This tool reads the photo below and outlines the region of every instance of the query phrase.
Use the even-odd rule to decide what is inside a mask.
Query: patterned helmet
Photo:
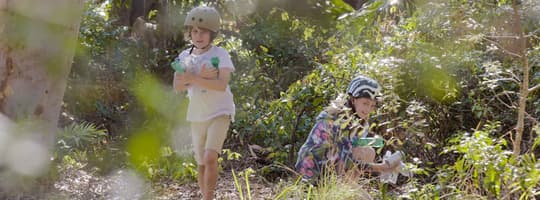
[[[218,32],[220,27],[220,16],[217,10],[211,7],[204,6],[200,6],[192,9],[187,15],[184,24],[184,26],[195,26],[208,29],[214,32]]]
[[[360,75],[360,76],[355,77],[350,83],[347,89],[347,93],[353,97],[356,98],[366,97],[374,100],[378,100],[379,94],[381,89],[380,86],[377,81],[368,77]]]

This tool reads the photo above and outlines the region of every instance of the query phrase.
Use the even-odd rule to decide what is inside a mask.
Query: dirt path
[[[197,183],[191,183],[183,185],[172,183],[160,188],[154,188],[160,193],[157,197],[157,199],[200,199],[200,195],[198,191]],[[241,199],[239,192],[235,186],[233,177],[231,173],[222,173],[217,185],[216,199],[229,200],[236,200]],[[263,183],[255,180],[257,178],[250,178],[250,187],[251,195],[252,199],[272,199],[273,193],[272,186]],[[248,199],[246,190],[245,189],[245,184],[242,184],[244,181],[242,178],[241,183],[244,191],[244,199]]]
[[[161,199],[200,199],[198,188],[196,183],[179,184],[174,182],[149,184],[144,182],[131,172],[122,171],[118,171],[116,175],[103,177],[81,169],[66,169],[61,175],[59,180],[54,185],[54,191],[45,196],[52,198],[83,199]],[[240,199],[240,193],[234,185],[234,179],[231,172],[222,172],[217,185],[216,199],[230,200],[235,200]],[[271,199],[274,195],[273,187],[255,176],[251,176],[249,180],[251,195],[251,199]],[[244,198],[247,199],[245,188],[245,180],[241,178],[240,183],[244,189]]]

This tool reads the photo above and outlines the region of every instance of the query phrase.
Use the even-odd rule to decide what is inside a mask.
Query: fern
[[[73,149],[71,148],[79,149],[83,149],[91,145],[99,144],[98,143],[101,139],[107,135],[106,130],[98,129],[94,124],[86,122],[81,123],[73,123],[64,128],[60,134],[57,144],[61,145],[60,148],[67,149]]]

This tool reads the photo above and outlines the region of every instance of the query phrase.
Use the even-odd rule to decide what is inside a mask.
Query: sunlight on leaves
[[[138,79],[132,85],[132,87],[138,100],[141,102],[148,112],[156,112],[168,120],[174,121],[178,121],[178,119],[182,119],[181,116],[183,112],[181,107],[183,99],[181,99],[179,94],[174,93],[171,87],[166,87],[155,78],[147,74],[142,73]]]
[[[540,137],[537,136],[532,146],[531,150],[533,150],[537,148],[539,145],[540,147]],[[535,131],[537,135],[540,135],[540,125],[536,125],[534,128],[534,133]]]
[[[452,77],[447,73],[443,71],[433,67],[427,67],[427,69],[423,71],[420,75],[421,84],[419,89],[425,92],[427,95],[436,100],[442,102],[455,99],[456,95],[457,97],[458,89],[456,83],[453,77]]]
[[[130,155],[130,159],[131,163],[137,167],[143,167],[146,163],[151,162],[149,163],[155,162],[160,156],[160,150],[161,144],[159,134],[154,133],[152,129],[146,129],[141,132],[136,134],[129,139],[127,146],[127,150]]]
[[[249,15],[255,12],[257,7],[259,3],[259,0],[237,0],[233,1],[226,1],[225,5],[227,8],[227,10],[232,11],[232,14],[237,18],[241,18]]]

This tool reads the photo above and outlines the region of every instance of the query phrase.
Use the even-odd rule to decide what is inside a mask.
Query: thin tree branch
[[[528,119],[532,121],[531,128],[529,135],[530,136],[529,139],[529,144],[533,144],[534,146],[533,141],[536,137],[534,137],[535,129],[535,127],[538,123],[539,125],[539,122],[535,117],[530,115],[530,114],[526,112],[525,114],[526,114]],[[532,147],[528,149],[530,150],[534,148],[532,148]],[[538,134],[540,134],[539,132]]]
[[[486,35],[485,37],[489,38],[490,39],[518,39],[518,36],[514,35]],[[540,32],[540,28],[539,28],[535,30],[531,32],[530,31],[527,35],[523,36],[526,38],[530,37],[534,37],[536,33]]]
[[[520,83],[521,81],[520,77],[518,77],[518,75],[512,72],[508,72],[508,74],[512,76],[514,79],[518,81],[518,83],[519,84],[520,84],[519,81]]]
[[[526,36],[525,34],[526,39],[528,37],[535,37],[535,34],[538,32],[540,32],[540,28],[539,28],[535,30],[531,32],[529,32]]]
[[[534,124],[538,124],[539,122],[535,117],[531,115],[527,112],[525,112],[525,114],[529,120],[530,119],[533,123]],[[534,127],[534,126],[535,125],[531,126]]]
[[[519,84],[521,83],[521,79],[514,73],[510,71],[502,71],[501,74],[503,75],[507,75],[513,78],[507,78],[509,79],[513,79],[515,83]]]
[[[485,81],[485,83],[491,83],[501,81],[510,81],[515,83],[518,84],[520,83],[519,80],[514,79],[516,78],[499,78],[497,79],[496,79]]]
[[[501,44],[495,41],[491,40],[486,37],[483,37],[483,39],[493,44],[503,51],[503,52],[515,57],[520,58],[521,58],[521,55],[514,53],[508,50],[503,47],[502,46]]]
[[[517,107],[518,106],[514,105],[513,101],[509,95],[509,94],[513,94],[518,95],[515,92],[511,91],[504,91],[498,94],[494,94],[496,93],[492,90],[491,90],[495,96],[493,97],[496,97],[492,99],[487,103],[489,104],[496,99],[502,104],[508,108],[511,109],[516,109]],[[503,101],[500,97],[504,95],[512,105],[510,105]]]
[[[518,36],[508,35],[493,35],[489,36],[484,36],[490,39],[518,39]]]
[[[540,89],[540,84],[537,85],[529,89],[528,90],[529,93],[531,93],[536,90]]]

